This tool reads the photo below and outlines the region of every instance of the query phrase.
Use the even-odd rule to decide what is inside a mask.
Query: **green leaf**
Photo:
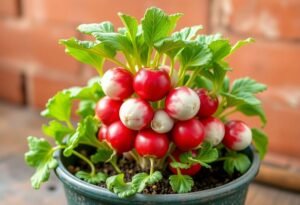
[[[246,78],[241,78],[234,81],[232,86],[232,90],[231,93],[233,94],[242,93],[240,92],[254,93],[258,93],[266,90],[267,89],[266,85],[256,82],[255,80],[248,77],[244,77]]]
[[[172,53],[176,53],[184,47],[185,43],[185,42],[180,39],[177,39],[170,37],[166,38],[165,38],[159,41],[154,44],[155,49],[160,53],[166,53],[168,56],[173,57]]]
[[[246,38],[248,39],[238,41],[231,49],[230,53],[233,53],[234,52],[239,48],[250,43],[252,43],[256,41],[252,38]]]
[[[82,33],[87,34],[91,34],[95,32],[114,32],[114,27],[112,23],[108,21],[104,21],[106,22],[98,23],[82,24],[77,27],[77,30]]]
[[[98,130],[99,124],[100,123],[98,119],[97,119],[92,116],[88,116],[79,123],[75,133],[71,136],[68,139],[65,150],[64,151],[64,155],[68,157],[72,154],[73,149],[77,147],[80,143],[85,144],[91,145],[93,146],[98,145],[101,143],[96,139],[96,134]]]
[[[55,96],[49,99],[46,105],[46,109],[41,112],[41,115],[45,117],[52,118],[62,121],[69,122],[70,120],[71,111],[72,103],[70,96],[70,93],[66,92],[58,92]]]
[[[258,152],[260,156],[260,159],[263,159],[267,151],[268,147],[268,138],[266,134],[260,130],[258,129],[254,129],[253,127],[252,132],[252,137],[255,147]]]
[[[190,168],[191,164],[188,164],[180,162],[174,162],[174,161],[170,163],[171,167],[175,168],[186,169]]]
[[[133,176],[132,181],[132,185],[137,191],[138,192],[142,192],[145,188],[147,186],[152,185],[161,180],[162,179],[162,175],[161,172],[157,171],[156,171],[151,175],[146,174],[148,173],[139,173]]]
[[[210,143],[206,142],[201,145],[201,148],[196,157],[199,161],[206,163],[211,163],[217,160],[219,156],[217,148],[214,148]]]
[[[133,41],[135,40],[138,29],[138,22],[136,18],[122,13],[119,13],[119,16],[121,20],[126,28],[131,40]]]
[[[83,171],[78,171],[75,175],[76,177],[85,181],[92,184],[98,184],[102,182],[105,182],[107,178],[107,175],[105,173],[99,172],[94,175],[94,176],[87,172]]]
[[[93,101],[87,100],[83,100],[79,102],[79,104],[78,108],[76,112],[80,117],[81,115],[81,118],[84,118],[88,116],[93,116],[95,115],[95,111],[96,103]]]
[[[253,94],[244,92],[246,93],[241,92],[236,94],[227,93],[223,92],[219,93],[227,98],[227,105],[230,106],[245,104],[256,105],[261,104],[260,100],[257,99]]]
[[[25,160],[28,165],[32,167],[36,168],[36,170],[34,174],[31,178],[31,183],[33,188],[35,189],[39,189],[42,183],[48,181],[50,175],[50,171],[55,168],[56,168],[58,163],[57,163],[56,159],[53,158],[53,154],[55,150],[51,146],[46,140],[30,136],[30,137],[27,138],[29,146],[29,150],[25,155]]]
[[[213,42],[218,40],[222,39],[222,35],[219,33],[211,35],[202,35],[198,36],[196,40],[200,43],[202,44],[209,45]]]
[[[212,59],[212,55],[210,51],[207,47],[200,44],[194,41],[195,42],[188,43],[184,49],[182,51],[179,56],[179,59],[182,64],[183,68],[192,67],[202,66],[209,63],[211,60]]]
[[[237,110],[244,114],[248,116],[259,116],[260,119],[264,127],[264,125],[265,125],[267,121],[265,113],[263,109],[260,104],[256,105],[247,104],[244,104],[237,106]]]
[[[204,28],[200,25],[198,25],[199,26],[186,27],[177,32],[175,32],[171,35],[176,39],[179,39],[184,41],[188,41],[194,38],[197,34],[199,30],[203,29]]]
[[[169,177],[169,181],[173,191],[179,193],[185,193],[190,192],[194,184],[193,178],[187,175],[172,175]]]
[[[251,162],[247,155],[240,153],[232,151],[225,155],[224,168],[224,169],[228,174],[232,175],[234,172],[234,170],[236,170],[241,173],[243,174],[244,173],[247,171],[251,164]]]
[[[211,81],[206,78],[202,76],[198,75],[199,76],[196,76],[194,83],[192,87],[195,88],[206,88],[207,90],[211,90],[213,89],[213,85]]]
[[[114,154],[115,154],[113,150],[108,148],[107,149],[103,148],[99,148],[101,149],[98,149],[96,153],[91,156],[91,160],[93,163],[106,162],[110,160]]]
[[[174,13],[176,14],[172,14],[168,16],[169,22],[169,26],[168,24],[169,28],[169,35],[176,27],[177,23],[183,15],[182,13]]]
[[[108,177],[106,181],[107,188],[111,191],[112,191],[116,194],[121,198],[125,198],[136,194],[137,190],[131,183],[125,183],[124,180],[124,173],[109,177]]]
[[[172,17],[171,16],[172,20],[169,19],[171,18],[167,15],[160,9],[154,7],[147,9],[147,10],[141,23],[144,35],[144,39],[147,45],[149,46],[153,46],[155,42],[156,42],[166,37],[167,37],[170,32],[174,27],[174,25],[176,22],[177,17]]]
[[[163,177],[160,171],[156,171],[152,173],[153,174],[149,176],[147,184],[150,185],[154,184],[155,183],[160,181]]]
[[[225,40],[221,39],[223,40],[218,40],[214,41],[209,44],[209,47],[212,52],[214,61],[218,61],[229,55],[231,50],[231,46],[228,40]]]
[[[43,125],[42,128],[44,134],[48,136],[53,137],[58,144],[62,144],[63,143],[63,139],[68,135],[73,133],[74,131],[74,130],[64,125],[57,121],[53,120],[54,121],[50,121],[48,125]]]

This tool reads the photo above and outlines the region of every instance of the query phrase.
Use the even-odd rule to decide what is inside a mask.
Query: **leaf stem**
[[[237,108],[235,108],[231,110],[226,113],[224,113],[222,115],[220,115],[220,117],[219,118],[221,119],[227,117],[229,115],[235,113],[237,111]],[[220,114],[221,114],[221,113]]]
[[[130,71],[130,68],[127,67],[129,66],[127,66],[118,60],[113,58],[106,58],[109,60],[117,65],[118,65]]]
[[[149,158],[150,162],[150,175],[149,173],[150,177],[153,173],[154,171],[154,158]]]
[[[68,119],[67,121],[65,121],[68,127],[69,128],[73,130],[74,130],[74,126],[72,124]]]
[[[78,152],[74,150],[71,152],[76,156],[84,161],[89,165],[91,169],[91,173],[90,173],[93,177],[96,173],[96,170],[94,164],[86,157]]]
[[[164,65],[166,64],[167,55],[165,54],[163,54],[163,56],[161,64]]]
[[[151,62],[152,48],[149,48],[148,51],[147,62],[147,66],[150,67]]]
[[[122,173],[121,172],[121,171],[117,164],[116,164],[115,160],[111,160],[110,162],[113,167],[118,174]]]
[[[185,85],[188,87],[190,87],[193,82],[202,69],[199,68],[199,69],[193,71],[192,75],[189,77],[189,79]]]

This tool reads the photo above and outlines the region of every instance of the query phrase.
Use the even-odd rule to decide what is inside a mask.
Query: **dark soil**
[[[204,190],[217,187],[225,184],[239,177],[241,174],[237,173],[232,176],[228,175],[223,169],[223,162],[218,162],[211,164],[212,168],[209,169],[202,167],[200,172],[193,176],[194,182],[195,183],[192,189],[192,192]],[[164,178],[159,182],[153,185],[146,187],[143,193],[146,194],[174,194],[168,180],[168,177],[173,174],[167,169],[162,172]],[[133,176],[137,173],[144,172],[149,172],[149,170],[143,170],[134,162],[136,161],[129,160],[125,158],[121,158],[118,162],[119,167],[125,175],[125,180],[129,182]],[[97,171],[106,173],[109,176],[116,175],[117,173],[110,164],[106,163],[107,164],[100,164],[96,165]],[[88,166],[82,161],[78,160],[78,164],[68,166],[68,170],[73,174],[80,170],[88,170]],[[98,186],[106,188],[106,184],[101,182]]]

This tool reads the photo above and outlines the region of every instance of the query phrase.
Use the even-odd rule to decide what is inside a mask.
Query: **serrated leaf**
[[[260,130],[258,129],[253,129],[255,128],[251,129],[252,133],[252,137],[254,144],[255,147],[259,154],[261,160],[263,159],[267,151],[268,147],[268,138],[266,134]]]
[[[189,27],[186,27],[177,32],[175,32],[171,35],[176,39],[180,39],[181,40],[188,41],[194,38],[197,34],[199,30],[203,29],[203,26],[199,25],[195,26]]]
[[[99,124],[100,123],[98,119],[97,119],[92,116],[88,116],[79,123],[75,133],[71,136],[68,139],[65,150],[63,151],[64,155],[68,157],[72,154],[73,149],[75,149],[80,143],[85,144],[91,145],[100,144],[96,137],[96,134],[98,130]]]
[[[173,191],[179,193],[185,193],[190,192],[194,184],[193,178],[187,175],[172,175],[169,177],[169,181]]]
[[[207,90],[211,90],[213,89],[213,85],[211,81],[204,77],[199,75],[200,76],[196,76],[195,80],[192,87],[195,88],[206,88]]]
[[[71,111],[72,103],[70,96],[70,93],[66,92],[58,92],[55,96],[49,99],[46,105],[46,109],[41,112],[41,115],[45,117],[52,118],[62,121],[69,122],[70,120]]]
[[[142,192],[145,188],[146,186],[154,184],[162,179],[162,175],[161,172],[157,171],[156,171],[151,175],[150,175],[146,173],[139,173],[133,176],[132,181],[132,186],[136,188],[137,192]]]
[[[29,151],[25,154],[25,160],[28,165],[32,167],[36,168],[36,170],[34,174],[31,178],[31,183],[33,188],[35,189],[39,189],[42,183],[48,181],[50,175],[50,171],[55,168],[56,168],[58,163],[57,162],[53,157],[54,150],[50,144],[50,143],[45,140],[30,136],[30,137],[27,138],[29,147]]]
[[[133,195],[136,194],[137,190],[135,187],[133,187],[131,183],[125,183],[124,180],[124,173],[113,176],[107,178],[106,183],[108,189],[116,194],[121,198],[125,198]]]
[[[260,104],[256,105],[244,104],[237,106],[237,110],[244,114],[248,116],[259,116],[260,119],[264,127],[264,125],[265,125],[267,121],[265,113],[263,109]]]
[[[213,147],[210,143],[209,143],[206,142],[201,145],[201,149],[198,152],[196,159],[205,163],[211,163],[217,160],[219,156],[218,151],[217,149]]]
[[[112,23],[108,21],[104,21],[106,22],[98,23],[82,24],[77,27],[77,30],[82,33],[87,34],[91,34],[95,32],[114,32],[114,27]]]
[[[149,176],[147,184],[150,185],[151,185],[161,180],[163,177],[160,171],[156,171],[152,173],[153,174]]]
[[[200,43],[202,44],[209,45],[213,42],[218,40],[222,39],[222,35],[219,33],[211,35],[202,35],[198,36],[196,40]]]
[[[119,13],[119,16],[121,20],[126,28],[131,40],[133,41],[135,40],[138,29],[138,22],[136,18],[122,13]]]
[[[237,42],[236,43],[231,49],[230,53],[233,53],[234,52],[239,48],[250,43],[252,43],[256,41],[252,38],[248,38],[244,40],[241,40]]]
[[[245,155],[245,154],[232,151],[228,153],[225,156],[224,166],[223,166],[225,171],[229,174],[231,175],[234,173],[234,169],[242,174],[246,172],[250,166],[251,164],[251,162],[247,155]]]
[[[234,81],[232,87],[231,93],[235,94],[238,93],[243,92],[254,93],[258,93],[266,90],[267,89],[266,85],[265,85],[261,83],[256,82],[255,80],[248,77],[244,77],[246,78],[241,78]]]
[[[94,175],[94,176],[87,172],[83,171],[78,171],[75,175],[76,177],[85,181],[92,184],[98,184],[102,182],[105,182],[107,178],[107,175],[105,173],[99,172]]]
[[[160,53],[165,53],[169,56],[172,57],[175,56],[171,54],[177,53],[184,47],[185,43],[185,42],[180,39],[177,39],[170,37],[167,38],[165,38],[159,41],[154,44],[155,49]]]
[[[98,149],[96,153],[91,156],[91,160],[93,163],[106,162],[110,159],[111,159],[113,154],[114,154],[114,151],[112,149],[106,148],[108,149],[101,148],[99,149]]]
[[[176,14],[172,14],[168,16],[169,22],[169,26],[168,24],[169,28],[169,35],[176,27],[177,23],[183,15],[182,13],[174,13]]]
[[[53,120],[54,121],[50,121],[48,125],[43,125],[42,128],[44,134],[48,136],[53,137],[58,144],[62,144],[63,143],[63,139],[68,135],[73,133],[74,131],[74,130],[64,125],[57,121]]]
[[[228,40],[223,40],[224,39],[220,40],[216,40],[210,43],[209,46],[210,50],[211,50],[213,55],[213,59],[214,61],[218,61],[224,58],[229,55],[231,50],[231,46]]]
[[[186,169],[190,168],[191,165],[189,164],[178,162],[174,162],[174,161],[170,163],[170,166],[174,168]]]
[[[78,109],[77,108],[76,113],[80,116],[82,117],[80,118],[84,118],[88,116],[93,116],[95,115],[95,111],[96,103],[93,101],[87,100],[83,100],[79,102]]]
[[[226,96],[227,100],[227,101],[228,106],[231,106],[245,104],[256,105],[261,104],[260,100],[257,99],[253,94],[249,93],[245,93],[241,92],[236,94],[227,93],[223,92],[219,93],[224,96]]]

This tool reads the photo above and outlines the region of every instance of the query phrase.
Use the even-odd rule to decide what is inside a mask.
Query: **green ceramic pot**
[[[63,183],[67,200],[69,205],[134,205],[138,204],[143,205],[151,205],[156,204],[163,205],[167,204],[172,205],[222,205],[240,205],[244,204],[246,198],[248,187],[249,185],[256,175],[258,171],[260,163],[258,155],[250,148],[245,152],[252,160],[252,164],[248,171],[244,175],[229,183],[219,187],[207,190],[183,194],[155,195],[136,194],[135,196],[125,199],[118,198],[116,195],[105,189],[94,185],[89,184],[77,178],[70,173],[68,171],[65,167],[72,163],[72,159],[64,157],[61,152],[58,155],[59,166],[56,170],[56,174]]]

